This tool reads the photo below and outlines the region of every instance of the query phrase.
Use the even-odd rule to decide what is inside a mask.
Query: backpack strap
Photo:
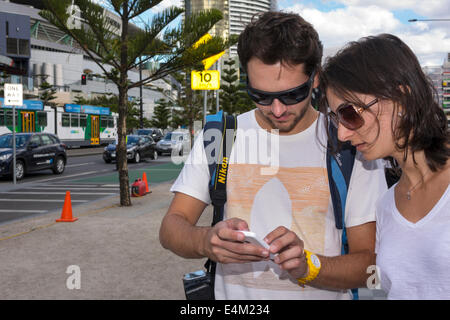
[[[204,140],[204,146],[205,150],[212,150],[212,154],[206,156],[215,158],[213,159],[208,159],[208,164],[210,175],[209,191],[212,204],[214,208],[212,226],[223,220],[224,210],[224,206],[227,200],[226,193],[226,185],[229,160],[233,144],[235,140],[237,124],[237,118],[231,115],[223,116],[223,110],[214,115],[208,115],[204,129],[204,137],[207,130],[216,129],[222,133],[220,140],[217,136],[212,135],[212,139],[208,141]],[[210,279],[213,289],[215,277],[216,262],[208,259],[205,266],[210,275]],[[214,148],[206,148],[212,143],[214,143]]]
[[[337,136],[337,130],[334,126],[330,124],[329,129],[329,140],[327,150],[327,168],[329,184],[335,219],[335,224],[337,229],[343,229],[343,238],[345,234],[345,210],[347,194],[354,163],[355,160],[356,148],[349,143],[343,144],[337,153],[333,154],[331,150],[336,150],[338,141]],[[342,253],[344,254],[348,252],[346,248]],[[343,245],[347,245],[347,241],[343,241]]]
[[[347,254],[349,250],[345,222],[345,217],[346,201],[355,159],[356,152],[356,148],[348,143],[343,144],[339,149],[339,152],[333,154],[330,150],[336,150],[338,145],[337,132],[337,128],[330,124],[329,127],[329,136],[327,150],[327,168],[329,184],[335,220],[336,229],[342,229],[342,244],[341,253],[342,255]],[[358,300],[358,289],[352,289],[353,299]]]

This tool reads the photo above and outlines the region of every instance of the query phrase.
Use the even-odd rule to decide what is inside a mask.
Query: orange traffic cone
[[[61,216],[61,219],[57,219],[56,222],[73,222],[79,219],[77,218],[73,218],[72,215],[72,211],[71,200],[70,191],[66,191],[66,194],[63,208]]]
[[[151,193],[151,191],[149,190],[147,178],[146,171],[145,173],[144,171],[142,180],[144,181],[146,188],[146,193]]]

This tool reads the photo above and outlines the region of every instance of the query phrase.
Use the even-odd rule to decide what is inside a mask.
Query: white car
[[[191,141],[189,132],[183,131],[173,131],[166,134],[162,140],[158,141],[156,148],[157,151],[160,155],[165,153],[177,155],[181,156],[185,153],[190,151]]]

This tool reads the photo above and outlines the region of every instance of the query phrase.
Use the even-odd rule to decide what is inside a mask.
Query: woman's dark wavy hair
[[[266,64],[274,64],[278,62],[295,65],[305,63],[305,74],[311,75],[312,71],[320,68],[322,58],[323,48],[322,44],[316,31],[311,24],[298,15],[293,13],[277,12],[272,11],[261,14],[256,14],[253,18],[251,23],[247,25],[244,31],[240,34],[238,42],[238,53],[241,64],[245,71],[247,71],[247,65],[250,59],[254,57],[258,58]]]
[[[364,104],[356,98],[355,93],[372,95],[380,99],[391,100],[394,104],[393,115],[397,115],[401,108],[402,115],[396,124],[392,120],[392,128],[397,150],[403,150],[405,161],[410,148],[413,159],[415,152],[423,150],[428,164],[431,170],[435,171],[443,167],[450,155],[449,146],[449,132],[447,128],[447,119],[443,109],[439,107],[437,95],[431,80],[423,73],[417,58],[410,48],[396,36],[389,34],[382,34],[377,36],[366,37],[354,42],[351,42],[334,56],[326,60],[320,78],[320,89],[323,94],[320,105],[321,111],[327,112],[325,93],[329,87],[337,96],[346,101],[362,105]]]

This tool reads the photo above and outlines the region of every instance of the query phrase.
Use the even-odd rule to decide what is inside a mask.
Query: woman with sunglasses
[[[321,77],[321,88],[326,95],[322,100],[321,108],[330,114],[331,121],[338,129],[338,138],[342,141],[350,141],[367,160],[392,157],[401,169],[402,173],[399,181],[377,201],[377,267],[382,289],[386,291],[389,299],[450,299],[450,277],[448,271],[450,260],[450,187],[449,134],[446,117],[435,96],[432,83],[424,74],[415,55],[407,45],[393,35],[383,34],[352,42],[325,63]]]

